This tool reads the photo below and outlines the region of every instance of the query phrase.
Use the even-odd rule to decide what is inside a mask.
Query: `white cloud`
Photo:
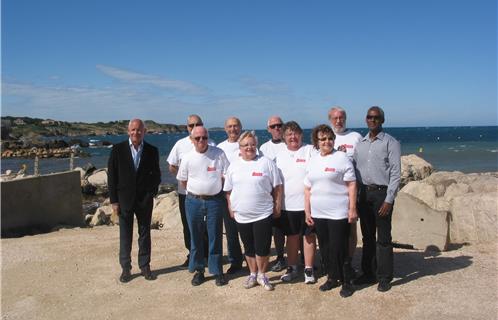
[[[96,68],[107,75],[118,80],[131,83],[152,85],[164,89],[179,92],[191,95],[204,95],[208,94],[209,90],[205,88],[186,81],[169,79],[157,76],[139,73],[104,65],[97,65]]]

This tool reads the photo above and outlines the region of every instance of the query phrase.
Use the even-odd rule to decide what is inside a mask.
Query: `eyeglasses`
[[[328,140],[329,141],[334,141],[334,138],[330,137],[323,137],[321,138],[316,138],[320,141],[323,142]]]
[[[203,141],[208,140],[208,137],[206,136],[197,136],[199,137],[194,137],[193,139],[198,142],[202,140]]]
[[[373,115],[367,115],[366,118],[368,120],[381,120],[381,116]]]
[[[201,121],[200,123],[196,123],[188,124],[188,126],[189,128],[193,128],[197,126],[203,126],[203,124]]]
[[[280,124],[275,124],[269,125],[269,128],[273,129],[278,128],[282,128],[282,123],[278,123]]]

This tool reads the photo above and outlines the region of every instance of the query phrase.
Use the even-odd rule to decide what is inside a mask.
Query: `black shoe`
[[[215,276],[215,282],[216,286],[223,286],[227,283],[225,279],[223,274],[220,274]]]
[[[226,273],[229,274],[234,274],[240,271],[241,269],[242,271],[242,265],[238,264],[231,264],[231,266],[227,269]]]
[[[353,265],[349,262],[345,262],[343,266],[344,279],[351,284],[353,283],[353,279],[356,279],[357,275],[356,272],[352,266]],[[348,279],[350,280],[347,280]]]
[[[125,283],[129,282],[131,279],[131,273],[129,269],[123,269],[119,279],[120,282]]]
[[[200,271],[196,271],[191,281],[191,284],[194,286],[198,286],[204,282],[205,280],[204,273]]]
[[[277,258],[276,262],[275,262],[271,268],[271,271],[274,272],[279,272],[285,269],[286,269],[286,263],[284,258]]]
[[[354,290],[353,286],[349,283],[344,283],[340,291],[340,296],[344,298],[348,297],[354,294]]]
[[[188,268],[189,264],[189,257],[188,255],[184,263],[180,265],[181,270],[182,269],[184,269]]]
[[[321,291],[328,291],[334,288],[339,287],[339,283],[337,280],[327,279],[325,283],[320,286],[319,289]]]
[[[390,282],[391,281],[384,280],[380,280],[377,289],[380,292],[386,292],[390,290],[392,286]]]
[[[374,284],[377,282],[375,277],[371,275],[363,274],[352,282],[356,285],[367,285]]]
[[[142,268],[141,269],[141,275],[147,280],[151,281],[156,279],[157,277],[153,274],[152,273],[149,266]]]

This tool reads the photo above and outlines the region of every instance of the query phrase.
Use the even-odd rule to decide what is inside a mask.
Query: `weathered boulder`
[[[453,242],[474,242],[489,241],[497,239],[498,229],[498,192],[490,192],[486,193],[471,193],[458,196],[451,199],[450,204],[451,217],[450,226],[450,240]]]
[[[155,198],[151,224],[151,228],[162,229],[177,229],[182,227],[178,201],[178,196],[175,191],[167,194],[162,194]]]
[[[97,195],[106,195],[108,191],[107,182],[107,169],[103,168],[105,169],[100,169],[96,170],[86,178],[89,184],[95,187],[95,191],[94,194]]]
[[[446,250],[448,243],[448,212],[435,210],[429,207],[426,203],[407,193],[399,193],[395,201],[392,219],[392,236],[394,242],[413,245],[416,249]]]
[[[426,203],[429,207],[434,208],[436,207],[436,191],[434,186],[426,183],[422,181],[411,181],[404,187],[400,190],[399,194],[402,193],[409,194],[414,197]]]
[[[426,161],[418,156],[414,154],[403,156],[401,158],[401,185],[406,185],[408,182],[421,180],[429,176],[433,172],[433,168],[431,164]]]
[[[106,206],[102,206],[98,208],[97,209],[90,222],[90,226],[106,225],[111,223],[112,206],[108,205]]]

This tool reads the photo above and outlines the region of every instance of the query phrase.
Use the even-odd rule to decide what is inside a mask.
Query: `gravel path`
[[[181,233],[152,230],[152,268],[158,277],[155,281],[149,282],[138,276],[129,283],[121,284],[118,280],[120,269],[117,258],[118,246],[118,227],[103,226],[90,229],[63,229],[52,233],[1,240],[2,262],[1,295],[1,319],[218,319],[458,319],[498,319],[497,243],[491,243],[457,247],[450,251],[439,254],[428,254],[420,251],[395,249],[395,279],[393,289],[386,293],[378,293],[375,286],[358,289],[352,297],[344,299],[339,296],[339,288],[323,294],[318,289],[324,278],[314,285],[306,285],[301,282],[286,284],[279,282],[280,273],[268,273],[276,286],[274,292],[265,292],[260,286],[247,290],[242,287],[247,271],[232,277],[226,287],[216,287],[212,279],[195,288],[190,285],[191,274],[178,268],[185,258]],[[135,240],[132,255],[134,266],[133,272],[137,273]],[[360,260],[357,254],[355,265]]]

